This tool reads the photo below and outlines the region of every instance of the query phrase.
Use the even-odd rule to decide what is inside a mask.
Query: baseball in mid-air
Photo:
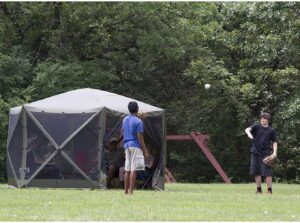
[[[211,85],[209,84],[205,84],[205,89],[210,89]]]

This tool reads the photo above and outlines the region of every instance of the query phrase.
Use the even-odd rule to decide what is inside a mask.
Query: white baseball
[[[208,89],[212,86],[210,84],[205,84],[205,89]]]

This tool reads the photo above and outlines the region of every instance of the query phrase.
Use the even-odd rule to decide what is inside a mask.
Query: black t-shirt
[[[273,151],[272,144],[273,142],[277,142],[277,137],[274,129],[268,126],[269,127],[264,127],[261,125],[256,123],[250,126],[252,135],[253,135],[252,147],[251,148],[251,153],[254,153],[262,155],[268,155],[272,153]]]

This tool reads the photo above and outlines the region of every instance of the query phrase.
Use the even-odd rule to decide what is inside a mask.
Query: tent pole
[[[102,184],[105,183],[106,185],[106,179],[104,183],[104,173],[102,169],[102,164],[103,166],[102,160],[104,153],[103,145],[104,137],[106,126],[106,114],[107,112],[105,108],[101,111],[98,126],[98,169],[97,167],[98,173],[98,180],[100,187],[105,187],[107,186]]]
[[[14,132],[16,128],[16,127],[21,115],[21,111],[19,116],[18,114],[18,117],[16,121],[16,124],[13,129],[10,136],[8,136],[7,143],[7,149],[8,149],[11,139],[13,138]],[[11,124],[9,119],[9,126]],[[11,115],[10,113],[9,115]]]
[[[165,112],[163,111],[161,116],[162,120],[162,123],[161,148],[159,161],[153,175],[152,182],[152,188],[158,190],[164,190],[165,186],[164,182],[165,178],[165,174],[166,158],[166,127]]]
[[[26,171],[26,167],[27,151],[26,152],[27,146],[27,122],[26,113],[24,109],[22,109],[22,125],[23,137],[22,154],[22,158],[21,171],[20,182],[19,187],[23,187],[25,185],[24,183]]]
[[[163,180],[162,178],[163,190],[165,185],[165,183],[164,185],[165,173],[167,158],[167,153],[166,136],[167,131],[166,128],[166,124],[165,111],[163,111],[162,119],[163,131],[163,138],[162,142],[163,144],[162,148],[163,164]]]
[[[7,152],[7,159],[8,165],[9,165],[11,169],[16,182],[17,184],[18,189],[20,187],[19,183],[20,183],[14,169],[12,162],[10,158],[9,152]]]

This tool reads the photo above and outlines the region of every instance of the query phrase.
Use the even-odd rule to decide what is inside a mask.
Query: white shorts
[[[130,147],[126,149],[125,150],[126,157],[125,166],[125,171],[134,171],[145,170],[144,158],[143,154],[142,149],[134,147]]]

